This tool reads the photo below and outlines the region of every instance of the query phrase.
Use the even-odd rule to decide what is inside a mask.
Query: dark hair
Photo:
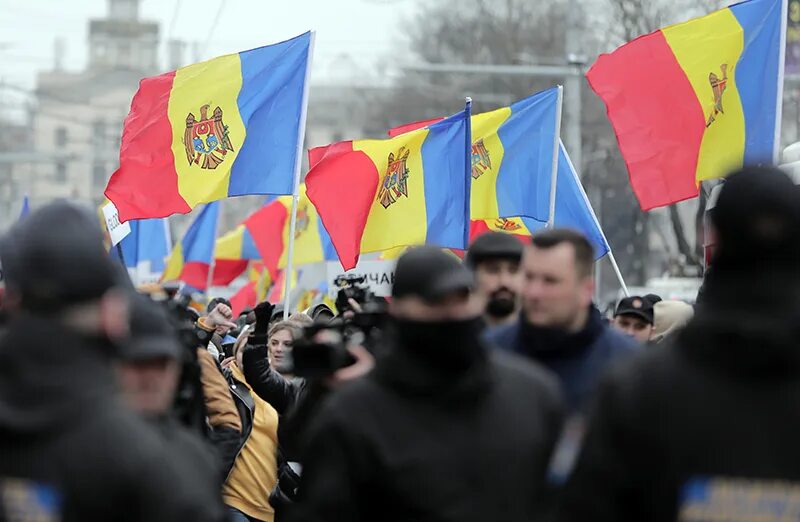
[[[573,248],[575,259],[575,264],[580,276],[586,277],[591,275],[594,261],[594,248],[584,235],[579,232],[569,229],[560,229],[556,228],[547,230],[534,234],[532,238],[532,243],[536,248],[545,249],[549,249],[564,243],[570,244]]]
[[[214,310],[217,305],[221,303],[227,305],[225,306],[231,307],[231,302],[224,298],[218,297],[212,299],[208,304],[206,312],[209,313]]]

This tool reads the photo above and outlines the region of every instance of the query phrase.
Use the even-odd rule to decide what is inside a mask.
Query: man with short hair
[[[647,297],[635,296],[631,296],[621,300],[616,309],[614,319],[612,324],[619,331],[635,339],[640,343],[645,344],[649,342],[652,336],[654,329],[654,308],[653,304]]]
[[[534,235],[523,256],[522,309],[517,322],[488,332],[487,339],[502,349],[537,361],[552,371],[559,377],[570,411],[583,411],[592,395],[597,379],[609,365],[636,352],[639,348],[634,341],[606,325],[592,302],[594,287],[593,271],[594,257],[593,247],[581,233],[567,229],[552,229]]]
[[[523,246],[519,239],[514,236],[498,232],[488,232],[476,238],[468,250],[465,259],[465,264],[475,272],[477,290],[487,302],[484,318],[488,326],[493,327],[513,322],[517,317],[520,301],[519,296],[522,284],[522,274],[520,267],[523,250]]]
[[[205,512],[205,504],[179,490],[173,494],[174,485],[183,479],[184,469],[172,459],[158,434],[119,402],[110,360],[129,333],[128,300],[116,278],[119,273],[104,250],[98,222],[89,212],[64,201],[41,208],[13,227],[0,242],[0,256],[6,279],[7,303],[10,319],[7,330],[0,339],[0,466],[0,520],[24,519],[73,521],[100,520],[151,521],[216,520]]]
[[[540,368],[502,353],[489,353],[481,340],[483,297],[473,291],[473,276],[456,258],[431,246],[411,249],[398,260],[385,338],[388,352],[378,358],[374,372],[335,393],[324,402],[309,431],[303,456],[303,473],[298,492],[298,520],[380,520],[386,522],[413,520],[450,520],[484,522],[488,520],[519,521],[540,520],[545,507],[545,475],[560,428],[562,412],[557,383]]]

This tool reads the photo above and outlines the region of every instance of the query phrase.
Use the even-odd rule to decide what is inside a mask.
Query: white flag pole
[[[777,166],[780,162],[781,133],[782,121],[782,115],[785,69],[785,60],[788,12],[788,0],[782,0],[781,5],[781,23],[780,36],[777,91],[774,141],[773,162]]]
[[[549,212],[547,224],[547,228],[550,229],[554,228],[557,182],[560,136],[562,114],[563,96],[563,86],[557,86],[558,92],[555,128],[555,137],[553,147],[553,155],[551,175],[551,183]]]
[[[207,280],[206,295],[211,300],[211,290],[213,281],[213,277],[215,269],[216,243],[219,227],[220,214],[222,213],[222,204],[223,200],[218,200],[217,217],[214,225],[214,229],[212,251]]]
[[[301,173],[302,155],[304,144],[310,76],[315,40],[315,32],[311,30],[305,77],[299,126],[298,127],[297,148],[294,177],[290,227],[288,242],[287,263],[284,276],[284,303],[283,320],[289,319],[291,282],[294,268],[294,251],[297,211],[299,196],[299,189]]]
[[[584,201],[596,226],[599,231],[608,250],[607,254],[623,291],[627,298],[630,296],[628,289],[617,263],[610,245],[589,199],[577,174],[577,172],[568,154],[564,154],[569,167],[570,173],[575,179],[577,186]],[[560,148],[563,149],[563,143],[559,143]]]

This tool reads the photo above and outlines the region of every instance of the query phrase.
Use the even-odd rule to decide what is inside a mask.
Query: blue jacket
[[[587,324],[583,331],[573,335],[558,333],[522,324],[520,319],[515,323],[490,330],[485,334],[486,340],[501,350],[511,352],[534,360],[554,373],[560,381],[569,412],[583,412],[595,389],[598,380],[609,366],[616,362],[642,350],[642,346],[632,338],[616,331],[603,322],[598,310],[592,306]]]

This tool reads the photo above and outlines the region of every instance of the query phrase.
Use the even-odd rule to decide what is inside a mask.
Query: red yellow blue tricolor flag
[[[184,281],[187,285],[200,290],[207,290],[209,273],[214,255],[215,237],[219,211],[219,203],[213,202],[205,206],[192,223],[181,240],[174,247],[167,262],[162,277],[162,281],[179,280]]]
[[[377,252],[404,245],[429,244],[452,248],[466,248],[469,234],[470,154],[470,105],[469,101],[464,111],[432,125],[385,140],[362,140],[343,142],[309,152],[311,168],[305,179],[308,197],[315,207],[329,235],[344,269],[354,268],[361,252]]]
[[[669,26],[631,41],[609,54],[601,55],[586,75],[591,87],[604,101],[628,169],[632,187],[643,210],[647,210],[698,196],[698,182],[723,176],[744,164],[770,163],[775,161],[780,129],[786,21],[786,0],[748,0],[680,24]]]
[[[121,221],[166,216],[177,213],[187,213],[199,204],[236,196],[255,194],[292,194],[304,132],[312,33],[307,33],[287,41],[195,64],[158,76],[142,80],[125,121],[120,152],[120,166],[110,179],[105,194],[117,207]]]

